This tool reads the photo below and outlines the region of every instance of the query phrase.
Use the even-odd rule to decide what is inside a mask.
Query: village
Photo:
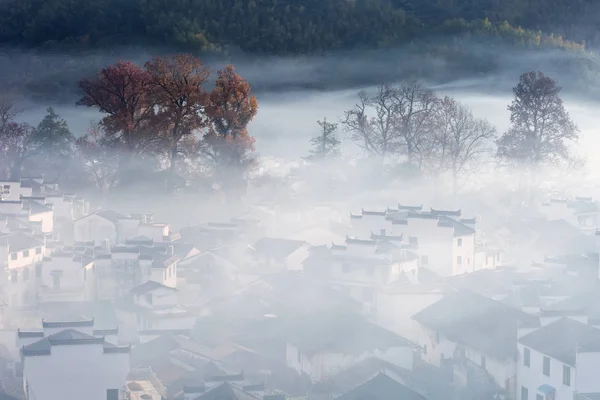
[[[268,213],[252,210],[226,221],[209,221],[177,229],[140,209],[126,215],[110,209],[93,208],[88,201],[38,177],[0,182],[0,258],[3,267],[0,279],[0,358],[2,399],[30,399],[84,398],[89,400],[328,399],[350,400],[367,399],[439,400],[445,399],[590,400],[600,399],[600,383],[595,377],[600,366],[600,261],[598,255],[598,202],[590,198],[548,198],[529,221],[509,221],[494,229],[483,229],[486,215],[471,215],[467,209],[441,210],[434,204],[404,204],[402,200],[383,209],[360,209],[339,220],[322,219],[322,224],[285,235],[268,237]]]

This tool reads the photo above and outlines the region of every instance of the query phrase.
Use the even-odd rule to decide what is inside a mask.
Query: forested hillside
[[[548,39],[547,43],[563,45],[560,35],[574,42],[596,43],[596,17],[600,11],[598,0],[218,0],[0,0],[0,45],[15,45],[34,48],[64,46],[102,47],[117,44],[144,44],[178,46],[185,48],[208,49],[237,48],[247,52],[278,54],[297,54],[320,53],[333,50],[377,47],[404,43],[423,36],[478,30],[522,42],[538,44],[545,40],[537,38],[537,30],[542,30]]]

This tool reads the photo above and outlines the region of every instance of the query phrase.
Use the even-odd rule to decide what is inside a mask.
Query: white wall
[[[54,214],[53,209],[49,211],[32,214],[29,217],[29,221],[41,222],[42,226],[42,233],[51,233],[53,230],[54,218]]]
[[[384,351],[374,350],[358,354],[322,353],[316,354],[309,357],[299,351],[293,344],[286,343],[286,362],[287,366],[293,369],[299,374],[304,374],[309,376],[313,382],[319,382],[324,381],[336,375],[342,371],[370,357],[376,357],[382,359],[407,370],[412,370],[413,360],[413,352],[411,347],[407,346],[391,347]]]
[[[10,181],[0,181],[0,187],[4,187],[6,185],[10,186],[9,193],[4,193],[0,196],[3,200],[16,201],[20,200],[20,196],[32,196],[32,188],[21,187],[20,182]]]
[[[555,359],[550,358],[550,376],[548,377],[543,374],[543,355],[540,353],[530,348],[530,368],[524,365],[524,346],[518,342],[518,352],[519,356],[517,364],[517,385],[516,390],[517,396],[517,400],[526,400],[521,398],[521,386],[527,387],[529,395],[527,400],[536,400],[537,388],[544,384],[550,385],[556,389],[556,400],[572,400],[574,389],[576,386],[576,373],[575,368],[570,366],[571,370],[571,385],[567,386],[563,385],[563,363]]]
[[[40,286],[40,294],[43,301],[72,301],[85,300],[85,273],[86,269],[81,261],[73,261],[73,256],[55,256],[45,260],[42,265],[41,276],[39,280]],[[60,279],[59,288],[54,288],[54,273],[60,273]]]
[[[92,344],[90,345],[70,345],[53,346],[49,356],[26,356],[24,363],[24,378],[29,389],[28,399],[43,400],[70,399],[106,400],[106,389],[121,389],[126,383],[126,378],[130,368],[129,353],[104,354],[102,344]]]
[[[101,243],[108,238],[110,244],[116,244],[117,232],[115,224],[95,214],[91,214],[74,222],[74,241],[79,242],[96,241],[97,243]]]
[[[589,353],[579,352],[577,355],[577,367],[576,372],[574,368],[572,372],[572,382],[577,382],[576,389],[579,393],[596,393],[600,392],[600,379],[598,379],[598,374],[600,370],[600,352]]]
[[[443,294],[439,291],[417,293],[413,292],[405,293],[400,293],[380,291],[376,295],[376,310],[375,321],[380,325],[416,343],[423,334],[423,329],[418,322],[412,319],[412,316],[443,298]]]
[[[467,235],[453,238],[453,253],[452,257],[453,263],[453,275],[458,275],[475,271],[475,234],[470,235]],[[458,264],[458,257],[461,257],[461,264]]]
[[[307,245],[302,245],[302,246],[287,256],[286,261],[286,266],[288,270],[299,271],[303,269],[303,265],[304,259],[305,261],[309,254],[308,248],[310,247]]]
[[[11,251],[9,256],[8,263],[8,269],[16,269],[35,264],[41,262],[43,259],[45,251],[45,245],[41,244],[37,247],[33,247],[29,249],[17,251]]]

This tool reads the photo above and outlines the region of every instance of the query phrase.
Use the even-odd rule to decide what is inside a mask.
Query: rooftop
[[[278,238],[263,237],[256,242],[252,247],[260,254],[269,256],[276,259],[281,259],[285,258],[305,244],[307,243],[303,241]]]
[[[150,280],[130,290],[130,293],[134,295],[143,295],[148,293],[157,289],[165,289],[171,291],[176,292],[177,290],[171,287],[166,286],[160,283]]]
[[[342,395],[335,400],[362,400],[366,399],[373,400],[426,400],[426,398],[383,373],[379,373],[374,377]]]
[[[574,320],[570,318],[562,318],[523,337],[519,340],[520,343],[537,351],[569,365],[575,366],[577,352],[600,352],[600,330],[589,325]]]
[[[74,329],[66,329],[48,336],[38,341],[22,347],[20,352],[25,356],[33,356],[50,355],[52,346],[67,345],[102,344],[106,351],[105,352],[115,353],[120,352],[128,352],[130,347],[120,347],[106,343],[105,345],[103,336],[97,337],[86,334]]]
[[[514,357],[516,350],[517,331],[519,327],[539,326],[539,319],[517,309],[480,295],[465,291],[451,292],[437,302],[414,315],[413,319],[425,326],[441,334],[453,342],[471,347],[487,355],[503,359]]]

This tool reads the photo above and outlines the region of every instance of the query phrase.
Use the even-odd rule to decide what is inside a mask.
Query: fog
[[[597,135],[596,67],[575,60],[595,61],[593,54],[570,55],[562,51],[523,50],[474,44],[465,50],[465,59],[422,54],[406,49],[289,58],[207,55],[206,63],[216,70],[230,61],[251,85],[260,107],[248,129],[255,139],[259,165],[245,193],[233,199],[216,191],[191,186],[172,193],[158,177],[143,188],[144,177],[112,193],[89,190],[69,195],[53,183],[29,179],[0,182],[0,255],[5,269],[0,279],[0,348],[5,348],[7,363],[0,388],[21,398],[59,400],[70,398],[64,386],[93,400],[106,398],[117,387],[134,399],[203,400],[215,390],[227,390],[219,399],[279,400],[284,398],[362,400],[389,400],[372,394],[383,387],[394,400],[471,400],[529,400],[545,381],[546,357],[552,358],[552,374],[562,373],[563,384],[554,400],[572,399],[578,390],[600,397],[600,384],[586,377],[596,376],[600,358],[599,258],[596,243],[600,221],[600,139]],[[337,122],[356,104],[358,91],[375,92],[379,84],[419,79],[441,96],[453,97],[502,133],[508,128],[512,89],[522,73],[539,68],[562,84],[565,105],[582,134],[572,150],[588,161],[581,171],[553,169],[532,172],[533,183],[520,171],[498,166],[490,155],[458,188],[449,175],[410,174],[399,165],[368,159],[339,126],[343,157],[323,164],[307,162],[311,138],[318,133],[317,119]],[[11,49],[0,60],[1,82],[20,94],[18,121],[37,125],[51,106],[78,137],[102,116],[90,108],[74,106],[80,95],[76,81],[121,58],[141,63],[165,50],[118,49],[110,53],[34,55]],[[571,385],[572,358],[579,361],[578,333],[591,345],[584,355],[593,361],[577,365],[581,386]],[[366,382],[374,384],[357,397],[342,397]],[[23,243],[23,235],[35,241],[35,247]],[[78,371],[76,375],[62,374],[58,369]],[[535,366],[523,373],[523,362]],[[102,351],[86,350],[101,343]]]

